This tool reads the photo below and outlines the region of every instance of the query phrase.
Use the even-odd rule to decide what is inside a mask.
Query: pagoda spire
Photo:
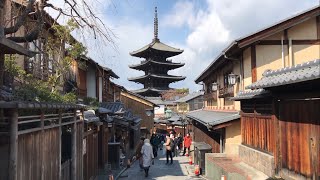
[[[158,35],[158,20],[157,11],[157,7],[155,7],[155,11],[154,24],[154,41],[159,42]]]

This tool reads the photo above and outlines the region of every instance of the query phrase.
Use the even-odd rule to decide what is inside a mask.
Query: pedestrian
[[[182,138],[180,132],[177,137],[174,138],[174,142],[175,146],[174,149],[174,153],[176,157],[179,155],[180,151],[180,147],[182,142]]]
[[[155,133],[156,132],[154,132],[151,137],[150,142],[153,148],[153,151],[154,157],[157,157],[158,147],[160,143],[160,139],[159,138]]]
[[[169,164],[169,156],[171,160],[171,162],[170,164],[173,164],[173,160],[172,151],[173,140],[168,136],[170,135],[166,135],[166,143],[164,143],[164,144],[166,148],[166,157],[167,163],[165,164]]]
[[[190,152],[190,148],[192,140],[189,133],[187,133],[187,134],[184,138],[184,147],[183,156],[186,154],[186,156],[188,156]],[[186,149],[188,151],[187,154],[186,153]]]
[[[139,160],[139,164],[141,172],[143,169],[143,165],[142,167],[143,160],[141,152],[142,146],[144,145],[144,141],[145,139],[146,138],[142,137],[141,136],[140,141],[136,150],[136,159]]]
[[[143,158],[142,157],[143,161],[143,166],[145,173],[145,177],[148,177],[149,169],[151,165],[152,163],[153,165],[153,160],[154,158],[152,146],[151,147],[150,141],[149,139],[145,139],[144,142],[144,144],[141,149],[141,153]]]

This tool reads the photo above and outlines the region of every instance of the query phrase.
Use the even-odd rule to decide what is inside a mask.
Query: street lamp
[[[217,91],[218,89],[218,85],[215,81],[213,84],[212,82],[212,91]]]
[[[232,73],[228,75],[228,84],[233,85],[237,84],[236,83],[236,82],[238,75],[236,75]]]

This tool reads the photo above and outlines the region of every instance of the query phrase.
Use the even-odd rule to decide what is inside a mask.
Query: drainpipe
[[[281,45],[282,53],[281,51],[282,61],[282,68],[286,67],[285,66],[284,53],[284,37],[282,34],[281,41]]]

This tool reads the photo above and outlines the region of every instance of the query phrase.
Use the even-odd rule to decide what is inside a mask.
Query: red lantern
[[[192,165],[192,156],[189,156],[189,164]]]
[[[194,172],[196,176],[199,176],[200,174],[200,169],[199,165],[195,165],[195,171]]]

